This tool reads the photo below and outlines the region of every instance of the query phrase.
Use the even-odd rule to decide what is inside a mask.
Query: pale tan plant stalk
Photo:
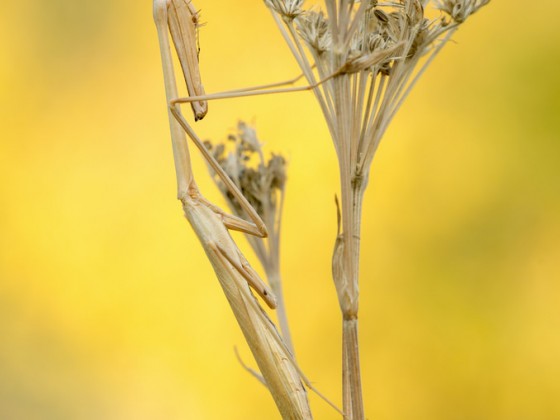
[[[341,193],[342,230],[336,239],[332,265],[333,277],[342,314],[343,370],[343,411],[349,419],[365,419],[361,382],[358,335],[360,229],[363,197],[368,181],[371,162],[388,125],[418,79],[460,24],[490,0],[413,0],[383,1],[325,0],[327,13],[303,8],[304,0],[265,0],[283,36],[314,92],[326,120],[339,161]],[[441,13],[429,20],[425,9],[430,6]],[[318,86],[317,80],[326,80]]]

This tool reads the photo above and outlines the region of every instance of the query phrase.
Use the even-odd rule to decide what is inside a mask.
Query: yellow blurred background
[[[232,349],[236,345],[248,364],[253,362],[217,282],[175,198],[174,173],[157,41],[150,2],[116,1],[25,0],[3,4],[0,24],[0,420],[125,419],[270,419],[279,417],[268,392],[239,366]],[[375,160],[364,211],[361,293],[361,337],[367,418],[379,420],[560,420],[560,117],[558,2],[494,1],[462,28],[421,81],[388,132]],[[203,138],[222,139],[235,128],[238,118],[253,122],[269,150],[286,153],[290,163],[282,241],[282,264],[288,309],[299,362],[316,387],[340,404],[340,324],[337,301],[330,277],[330,259],[337,225],[333,196],[338,190],[336,162],[332,146],[312,94],[230,100],[211,104],[209,116],[195,127]],[[211,92],[287,79],[299,72],[262,1],[198,1],[202,13],[201,56],[204,85]],[[222,204],[199,155],[193,154],[199,183],[208,198]],[[314,395],[310,398],[317,419],[334,419],[338,416]]]

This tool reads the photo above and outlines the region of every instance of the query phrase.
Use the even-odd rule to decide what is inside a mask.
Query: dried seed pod
[[[389,18],[385,12],[380,9],[376,9],[374,12],[375,17],[381,22],[381,23],[386,24],[389,22]]]

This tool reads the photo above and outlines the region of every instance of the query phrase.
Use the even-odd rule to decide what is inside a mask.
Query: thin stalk
[[[343,409],[348,419],[355,420],[361,420],[365,419],[362,391],[359,350],[358,335],[358,319],[343,319],[343,326]]]
[[[269,252],[271,256],[267,276],[270,285],[276,295],[278,304],[277,309],[277,314],[280,331],[288,348],[295,357],[295,353],[290,331],[286,310],[279,264],[280,260],[280,236],[283,210],[284,206],[285,191],[283,188],[280,193],[280,202],[278,208],[278,213],[272,223],[275,234],[270,240],[269,247]]]
[[[278,269],[270,269],[266,271],[266,275],[269,282],[270,286],[275,294],[277,304],[276,313],[281,334],[286,346],[294,356],[294,348],[291,337],[284,299],[281,277]]]
[[[362,200],[365,184],[362,179],[351,176],[343,176],[342,192],[343,226],[342,238],[344,245],[342,256],[342,265],[346,282],[348,286],[347,295],[341,302],[343,328],[342,332],[343,350],[343,409],[350,420],[361,420],[365,419],[362,389],[358,338],[359,279],[360,236]]]

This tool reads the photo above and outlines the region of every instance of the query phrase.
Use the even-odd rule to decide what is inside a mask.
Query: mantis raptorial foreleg
[[[280,82],[241,89],[237,89],[221,92],[196,96],[183,97],[177,98],[171,102],[172,105],[184,103],[195,103],[199,101],[203,101],[254,96],[273,94],[284,93],[293,93],[313,90],[329,80],[343,73],[345,69],[341,69],[313,84],[302,86],[283,88],[278,88],[281,86],[290,85],[295,83],[304,76],[300,75],[295,78]]]

